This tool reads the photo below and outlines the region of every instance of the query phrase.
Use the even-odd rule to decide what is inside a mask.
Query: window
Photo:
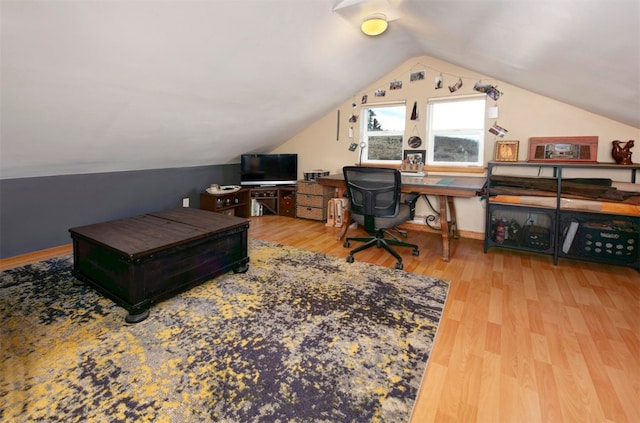
[[[362,108],[361,113],[361,128],[362,139],[367,145],[363,151],[362,162],[391,161],[401,162],[403,155],[403,145],[405,125],[405,111],[406,107],[403,103],[402,105],[379,105]]]
[[[470,97],[452,98],[432,100],[428,101],[428,120],[427,129],[428,137],[427,164],[442,166],[484,166],[484,145],[486,96],[478,97]]]

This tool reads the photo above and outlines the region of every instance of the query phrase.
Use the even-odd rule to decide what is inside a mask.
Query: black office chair
[[[420,194],[407,194],[403,202],[401,195],[401,173],[397,169],[385,168],[350,166],[345,166],[343,170],[346,187],[346,194],[349,199],[349,208],[352,219],[364,228],[371,237],[348,237],[344,242],[344,247],[349,247],[351,241],[365,242],[366,243],[350,251],[347,261],[350,263],[354,261],[353,255],[358,252],[371,247],[383,248],[397,259],[396,269],[403,269],[402,258],[391,246],[412,247],[412,255],[419,256],[419,250],[417,245],[404,242],[397,238],[391,239],[384,237],[388,229],[396,228],[400,224],[413,219],[415,214],[415,204]]]

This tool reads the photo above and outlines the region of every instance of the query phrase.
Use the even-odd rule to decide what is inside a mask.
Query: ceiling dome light
[[[382,34],[388,28],[388,23],[384,14],[374,14],[365,18],[361,26],[361,29],[363,33],[369,36],[376,36]]]

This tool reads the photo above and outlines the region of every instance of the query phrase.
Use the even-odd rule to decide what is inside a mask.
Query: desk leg
[[[448,262],[450,257],[450,248],[449,229],[449,225],[447,217],[447,211],[448,197],[444,195],[438,196],[439,200],[440,212],[440,221],[442,241],[442,248],[443,252],[442,259],[443,261]]]
[[[447,196],[447,202],[449,210],[451,221],[450,233],[454,239],[459,239],[459,235],[457,225],[457,217],[456,210],[454,202],[454,197]]]
[[[349,227],[353,222],[350,217],[350,213],[349,210],[345,209],[344,211],[343,220],[343,226],[337,238],[337,240],[341,240],[345,237]]]

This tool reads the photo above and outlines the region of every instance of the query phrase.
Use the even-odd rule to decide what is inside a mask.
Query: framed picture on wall
[[[425,164],[425,156],[426,150],[404,150],[404,162],[408,164]]]
[[[597,158],[598,136],[564,136],[562,137],[533,137],[529,139],[529,152],[528,161],[533,162],[589,162],[593,163],[597,162]]]
[[[423,80],[425,79],[426,71],[424,70],[420,70],[422,71],[411,72],[410,75],[410,82],[413,82]]]
[[[494,161],[518,161],[519,140],[498,140],[495,144],[495,150]]]

